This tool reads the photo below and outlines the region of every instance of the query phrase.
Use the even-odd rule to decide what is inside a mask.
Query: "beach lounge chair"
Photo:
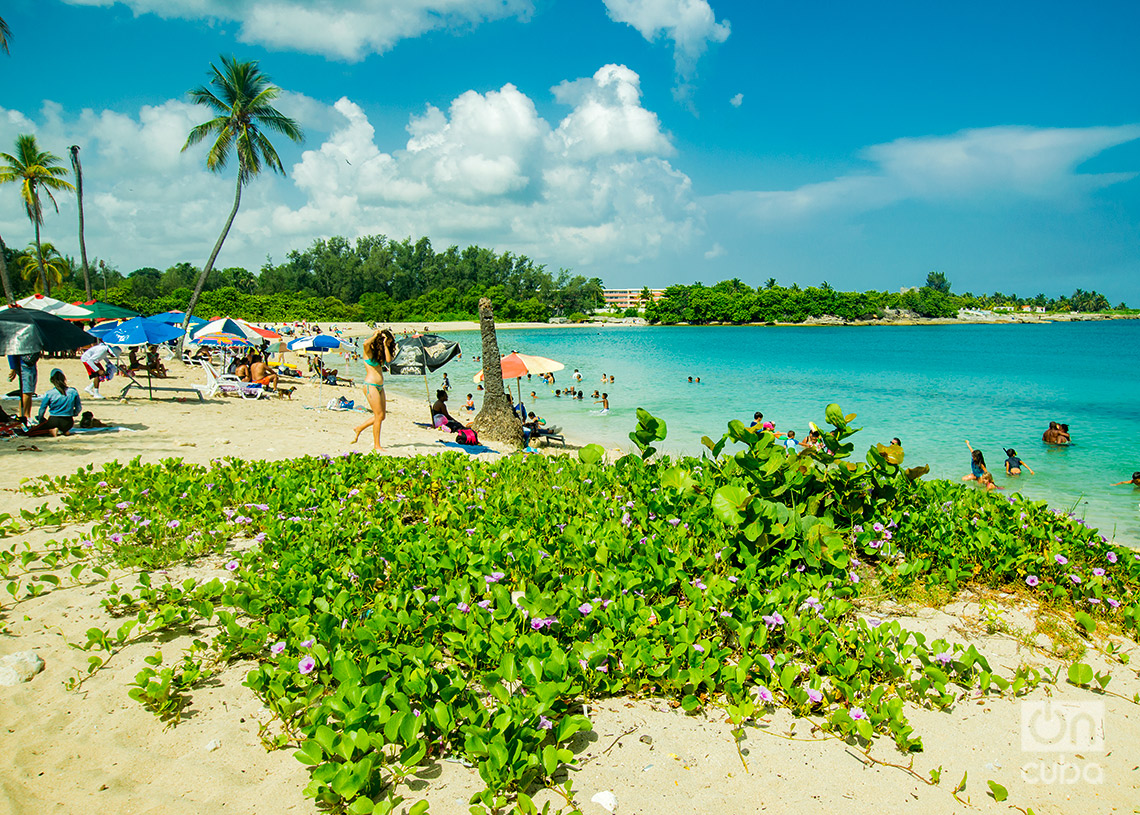
[[[558,441],[562,446],[566,446],[565,437],[560,433],[561,428],[554,427],[552,428],[539,428],[534,435],[534,440],[541,441],[548,445],[552,441]]]
[[[245,399],[256,399],[270,396],[269,392],[261,386],[243,382],[235,374],[218,374],[211,364],[203,360],[198,361],[206,376],[206,384],[192,386],[206,398],[210,398],[219,393],[223,395],[232,394],[238,395]]]

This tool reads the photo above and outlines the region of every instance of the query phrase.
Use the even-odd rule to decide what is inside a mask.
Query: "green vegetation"
[[[899,293],[873,291],[861,292],[838,292],[825,282],[819,287],[780,286],[772,278],[755,290],[737,279],[721,282],[709,287],[699,284],[669,286],[661,299],[646,306],[645,317],[651,322],[666,324],[749,323],[782,322],[799,323],[811,318],[834,316],[848,321],[881,319],[889,311],[909,311],[926,318],[953,318],[961,308],[991,309],[997,307],[1040,307],[1050,311],[1099,312],[1109,310],[1109,302],[1104,295],[1077,289],[1070,298],[1049,299],[1042,295],[1029,299],[998,293],[991,295],[953,294],[944,274],[931,271],[924,286]],[[1118,309],[1127,309],[1122,302]]]
[[[643,411],[630,437],[639,452],[606,466],[600,446],[588,445],[576,457],[515,456],[484,464],[459,454],[406,460],[351,455],[280,462],[217,460],[208,468],[171,460],[155,465],[113,463],[33,485],[32,490],[62,492],[59,507],[26,514],[37,525],[94,521],[85,541],[63,541],[47,554],[7,550],[0,563],[15,602],[51,589],[60,579],[42,570],[71,568],[72,580],[108,561],[149,570],[210,555],[203,578],[168,584],[143,571],[134,586],[111,586],[104,605],[119,621],[86,634],[92,673],[122,649],[209,622],[218,632],[211,641],[195,640],[173,666],[154,656],[136,678],[131,696],[173,725],[198,684],[233,659],[256,661],[245,681],[270,711],[261,736],[269,748],[290,746],[312,773],[307,792],[323,804],[349,813],[392,812],[401,804],[394,785],[423,765],[449,756],[472,763],[486,786],[472,801],[474,812],[537,812],[530,796],[546,785],[572,805],[574,792],[560,769],[574,761],[574,734],[589,728],[581,703],[612,695],[666,696],[687,712],[724,711],[738,733],[781,705],[843,738],[865,743],[885,736],[904,752],[923,749],[903,710],[904,702],[945,710],[969,693],[1019,695],[1045,679],[1031,667],[997,670],[973,647],[933,639],[873,616],[873,602],[932,586],[1000,586],[1029,596],[1084,642],[1101,626],[1135,635],[1140,624],[1140,560],[1065,515],[1015,496],[993,496],[960,484],[920,481],[924,468],[903,470],[901,449],[876,445],[861,463],[853,460],[853,418],[832,404],[827,410],[826,452],[789,453],[735,421],[705,459],[653,457],[666,425]],[[1112,678],[1074,662],[1068,681],[1103,688]],[[209,562],[226,565],[225,580],[210,575]]]

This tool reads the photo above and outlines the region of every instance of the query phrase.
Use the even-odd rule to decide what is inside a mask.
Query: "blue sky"
[[[0,55],[0,146],[29,131],[60,157],[73,142],[83,149],[89,251],[123,270],[205,260],[232,202],[232,176],[206,173],[202,148],[180,153],[188,128],[207,117],[185,97],[222,53],[257,60],[286,93],[279,106],[307,130],[304,145],[278,144],[288,174],[251,185],[218,263],[253,268],[328,235],[429,236],[437,249],[470,243],[527,254],[553,271],[563,267],[619,287],[728,279],[889,289],[920,283],[930,269],[944,271],[958,290],[1059,294],[1096,287],[1114,301],[1140,302],[1140,60],[1134,41],[1140,10],[1135,3],[876,4],[724,2],[720,0],[174,0],[9,0],[2,12],[12,31],[11,56]],[[26,245],[32,233],[11,187],[0,190],[0,234],[9,245]],[[44,225],[45,238],[76,255],[74,206],[65,199]],[[47,30],[55,44],[48,51],[34,33]]]

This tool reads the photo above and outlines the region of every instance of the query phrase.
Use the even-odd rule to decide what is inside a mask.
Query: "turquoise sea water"
[[[701,435],[719,438],[732,417],[749,423],[758,409],[781,430],[794,429],[802,439],[811,419],[822,425],[825,404],[834,401],[857,416],[856,451],[899,435],[909,467],[929,463],[932,477],[958,479],[970,471],[966,439],[983,452],[999,486],[1074,512],[1121,542],[1140,546],[1140,489],[1107,486],[1140,470],[1140,320],[1067,324],[855,327],[613,327],[590,329],[499,330],[500,349],[550,357],[566,364],[555,387],[570,385],[574,367],[580,370],[587,396],[596,388],[609,393],[611,411],[605,416],[591,400],[555,399],[553,389],[537,380],[522,380],[524,401],[552,424],[561,425],[574,439],[628,450],[637,406],[665,419],[670,433],[662,449],[672,453],[702,454]],[[449,364],[452,412],[458,417],[467,392],[479,394],[472,382],[480,351],[477,331],[449,334],[463,345],[464,357]],[[1049,447],[1040,441],[1049,420],[1069,423],[1075,442],[1068,448]],[[1006,477],[1002,447],[1012,447],[1038,474]],[[425,398],[423,378],[386,376],[397,392]],[[428,377],[433,393],[443,375],[438,372]],[[615,384],[601,386],[602,372],[615,376]],[[687,376],[701,377],[700,385],[687,384]]]

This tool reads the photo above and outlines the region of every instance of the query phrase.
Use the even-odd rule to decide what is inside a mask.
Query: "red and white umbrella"
[[[501,358],[502,376],[504,380],[520,378],[528,374],[535,374],[552,373],[566,368],[562,363],[544,357],[515,353],[511,353]],[[481,382],[485,379],[481,369],[473,378],[473,382]]]

